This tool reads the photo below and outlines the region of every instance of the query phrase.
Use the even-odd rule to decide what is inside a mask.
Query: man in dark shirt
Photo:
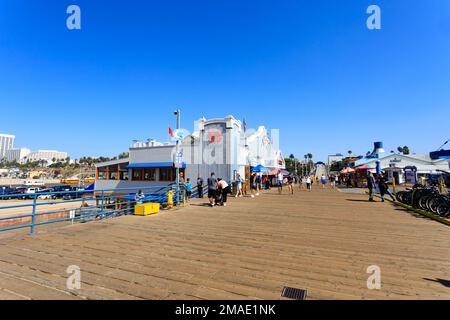
[[[369,172],[368,175],[367,181],[367,185],[369,192],[369,201],[374,201],[373,196],[373,188],[375,187],[375,183],[374,178],[372,172]]]
[[[203,179],[200,177],[198,177],[197,182],[198,196],[199,198],[203,198]]]
[[[217,180],[213,171],[211,174],[211,177],[207,179],[208,191],[208,196],[210,203],[211,207],[213,207],[217,191]]]

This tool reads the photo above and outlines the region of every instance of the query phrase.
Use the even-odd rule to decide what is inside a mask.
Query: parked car
[[[26,198],[25,194],[27,190],[27,187],[14,187],[9,194],[9,199],[24,199]]]
[[[7,199],[8,199],[7,195],[11,193],[14,189],[10,187],[6,186],[1,186],[0,189],[0,200]]]
[[[77,199],[82,198],[84,193],[82,192],[74,192],[77,191],[81,191],[85,190],[83,188],[79,188],[73,187],[70,191],[72,192],[63,195],[63,199],[66,200]]]
[[[38,199],[48,199],[48,200],[52,199],[56,199],[56,195],[54,194],[49,194],[55,190],[52,188],[43,188],[45,189],[40,189],[38,192]]]
[[[53,186],[52,188],[54,192],[58,192],[55,195],[56,198],[63,198],[65,190],[66,191],[71,191],[72,189],[73,188],[69,185],[56,185],[58,186]]]

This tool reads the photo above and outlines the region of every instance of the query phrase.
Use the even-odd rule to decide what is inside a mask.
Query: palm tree
[[[410,151],[408,146],[403,146],[405,147],[398,147],[397,150],[401,153],[405,155],[409,155],[410,153]]]
[[[311,169],[311,164],[313,156],[311,153],[307,153],[306,156],[308,160],[308,173],[310,173],[312,168]]]
[[[297,174],[297,170],[296,161],[294,154],[290,154],[289,158],[291,161],[291,165],[292,163],[295,173],[296,174]]]

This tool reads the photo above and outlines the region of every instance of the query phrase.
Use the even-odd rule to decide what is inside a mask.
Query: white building
[[[0,159],[4,158],[6,155],[6,151],[10,149],[14,148],[15,137],[14,135],[6,134],[0,134]]]
[[[60,160],[64,160],[68,157],[68,153],[54,150],[40,150],[36,151],[33,151],[27,155],[26,160],[31,162],[34,161],[46,160],[48,163],[52,163],[54,158],[56,161]]]
[[[278,146],[278,131],[274,131],[270,135],[265,127],[261,126],[255,131],[245,131],[240,121],[231,116],[225,118],[205,119],[199,119],[193,133],[186,136],[180,141],[179,150],[182,154],[181,170],[186,178],[190,178],[193,183],[201,176],[205,182],[213,171],[217,176],[230,182],[235,179],[237,173],[249,180],[250,168],[259,165],[263,165],[269,169],[284,168],[284,160]],[[96,165],[97,169],[95,186],[95,190],[106,189],[147,187],[154,185],[158,186],[175,182],[176,146],[172,143],[163,144],[150,140],[146,142],[134,141],[129,150],[129,158],[102,163]]]
[[[7,149],[5,156],[6,160],[11,162],[12,161],[16,161],[21,163],[26,161],[26,159],[31,152],[31,150],[27,148],[13,148],[8,150]]]
[[[328,155],[328,160],[327,164],[330,165],[334,162],[338,162],[342,161],[344,157],[343,156],[342,154],[336,154],[334,155]]]
[[[446,171],[450,171],[450,166],[449,159],[442,159],[432,160],[429,155],[414,155],[392,154],[384,155],[379,158],[369,159],[363,159],[356,162],[354,166],[359,166],[366,165],[370,168],[375,169],[378,161],[380,161],[380,166],[383,171],[385,171],[390,182],[394,176],[397,183],[413,183],[413,181],[408,181],[409,179],[405,174],[404,169],[407,167],[416,167],[418,177],[422,176],[435,175],[441,172],[438,170]]]

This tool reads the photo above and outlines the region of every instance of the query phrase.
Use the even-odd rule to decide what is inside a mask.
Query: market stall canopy
[[[270,175],[276,175],[281,171],[283,175],[289,175],[289,172],[286,170],[277,168],[273,170],[268,173]]]
[[[321,165],[325,166],[326,164],[323,162],[317,162],[316,165]]]
[[[355,162],[364,158],[363,156],[359,156],[357,157],[349,157],[342,159],[346,162]]]
[[[259,165],[257,166],[253,168],[252,167],[252,172],[267,172],[271,171],[267,168],[261,165]]]
[[[356,170],[371,170],[376,168],[372,168],[367,165],[362,165],[358,167],[357,166]]]
[[[342,170],[341,173],[346,174],[350,173],[355,172],[355,170],[351,168],[346,168]]]

